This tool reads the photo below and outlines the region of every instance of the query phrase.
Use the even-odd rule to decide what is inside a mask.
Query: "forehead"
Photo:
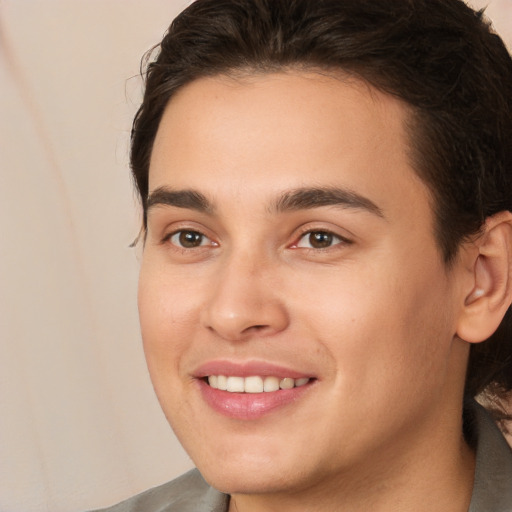
[[[230,190],[232,194],[243,195],[244,191],[254,197],[259,190],[266,193],[292,187],[315,186],[341,186],[386,203],[417,192],[427,198],[429,192],[411,168],[406,128],[409,111],[402,102],[369,86],[366,82],[349,77],[296,71],[237,77],[223,76],[199,79],[180,89],[167,106],[156,137],[150,166],[149,187],[150,191],[162,186],[199,189],[215,196]],[[402,214],[407,214],[409,205],[405,204]]]

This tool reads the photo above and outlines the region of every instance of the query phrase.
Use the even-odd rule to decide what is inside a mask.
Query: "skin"
[[[166,109],[154,144],[149,175],[150,194],[163,189],[199,191],[210,203],[209,209],[156,203],[149,209],[147,235],[140,276],[139,305],[144,348],[153,384],[164,412],[183,445],[209,483],[232,496],[231,509],[239,512],[285,510],[463,511],[468,509],[473,479],[474,457],[462,438],[461,408],[468,344],[456,335],[472,286],[468,261],[460,257],[447,269],[433,234],[433,216],[428,190],[411,168],[404,124],[409,112],[399,101],[353,79],[297,71],[235,78],[217,77],[197,80],[179,90]],[[252,421],[227,417],[212,409],[203,398],[193,372],[203,363],[216,360],[271,362],[316,377],[301,398]],[[274,206],[279,197],[295,189],[332,187],[348,191],[371,202],[377,209],[362,205],[314,206],[280,210]],[[312,246],[310,232],[332,233],[325,248]],[[196,236],[198,246],[180,247],[180,233]]]

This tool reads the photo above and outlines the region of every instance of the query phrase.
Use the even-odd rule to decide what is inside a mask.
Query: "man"
[[[166,416],[198,469],[175,481],[114,507],[110,511],[432,511],[512,511],[512,453],[494,423],[472,397],[485,391],[496,403],[512,389],[512,345],[510,318],[512,295],[512,62],[500,39],[491,32],[483,17],[458,0],[198,0],[173,22],[148,70],[145,97],[134,123],[132,138],[132,168],[144,207],[143,254],[140,278],[139,305],[144,348],[154,387]]]

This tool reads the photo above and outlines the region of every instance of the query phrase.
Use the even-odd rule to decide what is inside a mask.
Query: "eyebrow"
[[[334,187],[304,187],[287,191],[274,200],[270,205],[269,211],[280,213],[290,211],[305,210],[329,206],[333,206],[366,211],[385,219],[385,217],[381,209],[371,200],[349,189]],[[160,206],[170,206],[194,210],[205,213],[212,214],[215,209],[213,204],[205,195],[198,191],[188,189],[176,190],[166,187],[159,187],[149,194],[147,202],[147,210]]]
[[[317,208],[327,206],[336,206],[349,209],[363,210],[385,219],[385,217],[381,209],[371,200],[349,189],[334,187],[306,187],[296,189],[286,192],[275,201],[271,206],[274,211],[281,212]]]
[[[209,213],[213,213],[213,204],[201,193],[194,190],[174,190],[167,187],[159,187],[149,194],[147,201],[147,211],[158,206],[172,206],[180,208],[195,210],[200,212]]]

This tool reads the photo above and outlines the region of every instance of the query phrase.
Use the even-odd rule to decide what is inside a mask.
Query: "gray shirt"
[[[472,404],[470,412],[473,418],[476,441],[476,464],[475,481],[469,512],[512,512],[512,451],[501,433],[485,410],[477,404]],[[199,472],[195,469],[172,481],[144,492],[119,504],[99,512],[227,512],[229,504],[229,496],[216,491],[204,481]]]

